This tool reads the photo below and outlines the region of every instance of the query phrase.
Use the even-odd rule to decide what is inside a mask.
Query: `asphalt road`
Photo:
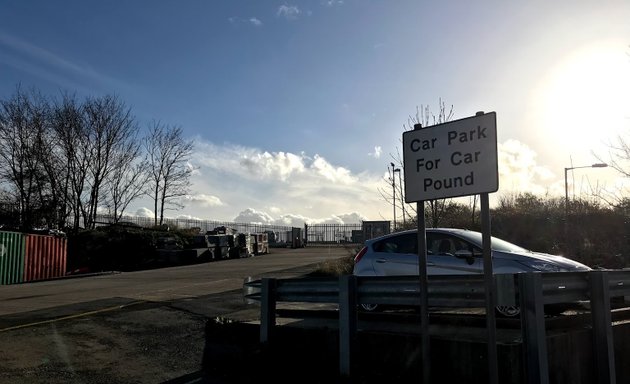
[[[350,250],[334,247],[294,249],[272,249],[270,254],[255,257],[144,271],[106,274],[88,277],[62,279],[26,284],[0,286],[0,383],[162,383],[199,372],[204,345],[204,328],[209,318],[229,321],[251,321],[259,319],[259,307],[245,302],[242,295],[244,279],[271,276],[280,278],[302,276],[315,270],[320,262],[348,257]]]

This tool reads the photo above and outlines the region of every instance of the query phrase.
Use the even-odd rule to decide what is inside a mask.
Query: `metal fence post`
[[[263,278],[261,281],[261,308],[260,331],[260,342],[264,344],[269,342],[272,336],[273,328],[275,326],[276,318],[276,280],[273,278]]]
[[[352,372],[352,365],[354,352],[356,345],[357,319],[356,279],[355,275],[342,275],[339,280],[339,364],[340,374],[346,377],[350,377]]]
[[[542,290],[542,278],[540,273],[533,273],[530,272],[518,274],[519,297],[521,313],[521,330],[522,334],[524,367],[526,380],[525,382],[529,384],[548,384],[549,381],[544,310]]]
[[[607,271],[590,271],[589,276],[591,299],[591,306],[594,353],[595,357],[597,373],[597,383],[604,384],[616,384],[616,379],[614,349],[614,344],[612,331],[611,308],[610,303],[609,280]]]

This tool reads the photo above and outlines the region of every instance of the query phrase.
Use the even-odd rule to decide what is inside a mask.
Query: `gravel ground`
[[[160,383],[200,370],[204,345],[204,330],[207,318],[167,306],[146,303],[113,311],[22,328],[0,333],[0,383]]]

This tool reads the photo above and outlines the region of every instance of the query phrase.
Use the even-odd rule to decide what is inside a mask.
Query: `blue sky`
[[[500,171],[500,193],[525,192],[562,196],[564,192],[563,167],[596,163],[593,152],[606,154],[605,142],[630,131],[630,3],[626,1],[525,1],[317,1],[48,1],[0,0],[0,97],[9,98],[18,83],[52,96],[68,90],[80,96],[116,94],[130,106],[142,127],[154,119],[181,127],[197,144],[193,164],[200,167],[185,209],[170,214],[221,220],[236,219],[286,223],[391,219],[391,208],[380,195],[390,158],[400,145],[403,126],[420,105],[429,105],[436,111],[440,97],[454,111],[454,118],[465,118],[480,110],[497,112]],[[613,189],[621,182],[611,169],[575,170],[572,191],[579,195],[593,185]],[[132,210],[146,211],[149,204],[140,201]]]

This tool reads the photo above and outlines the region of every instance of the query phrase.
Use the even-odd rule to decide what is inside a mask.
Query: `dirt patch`
[[[153,306],[149,304],[128,310],[44,324],[0,333],[0,367],[0,383],[161,383],[199,370],[204,346],[204,329],[207,318],[163,306]]]

